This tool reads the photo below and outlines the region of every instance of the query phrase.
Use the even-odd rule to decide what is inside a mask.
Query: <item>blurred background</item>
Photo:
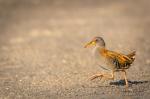
[[[81,98],[88,99],[125,97],[129,98],[135,97],[148,98],[150,91],[150,82],[149,84],[150,76],[150,32],[149,28],[150,22],[150,2],[146,0],[81,0],[11,0],[0,0],[0,97],[8,99],[27,98],[38,99],[49,98],[53,99],[58,98]],[[137,52],[135,64],[127,71],[129,81],[138,82],[132,85],[133,92],[131,93],[124,91],[124,86],[111,86],[108,81],[102,83],[100,80],[90,81],[88,79],[91,75],[100,72],[100,67],[94,64],[91,57],[90,49],[84,49],[83,46],[95,36],[100,36],[104,38],[108,49],[120,52],[126,54],[136,50]],[[117,74],[115,80],[119,80],[120,77]],[[147,81],[147,83],[142,83],[143,81]]]

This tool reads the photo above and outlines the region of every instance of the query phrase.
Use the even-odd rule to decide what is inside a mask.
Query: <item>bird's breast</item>
[[[111,69],[115,68],[115,67],[109,64],[108,65],[109,61],[107,57],[107,50],[103,48],[102,48],[97,47],[93,49],[93,55],[95,63],[97,63],[99,65],[106,67],[106,68]]]
[[[101,52],[101,48],[97,47],[96,46],[93,50],[92,55],[93,53],[94,60],[98,63],[103,64],[101,63],[105,63],[105,58]]]

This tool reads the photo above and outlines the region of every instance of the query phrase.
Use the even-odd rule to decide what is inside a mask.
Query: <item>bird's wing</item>
[[[112,64],[116,66],[117,66],[119,67],[117,68],[122,68],[118,66],[122,66],[124,67],[132,63],[132,60],[127,56],[123,54],[118,53],[113,51],[107,51],[106,56],[106,57],[110,64]]]

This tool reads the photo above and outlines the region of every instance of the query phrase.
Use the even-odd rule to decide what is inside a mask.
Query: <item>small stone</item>
[[[22,43],[26,40],[22,37],[16,37],[11,39],[10,38],[10,43],[15,44]]]
[[[68,62],[64,59],[63,58],[62,63],[66,63]]]
[[[150,62],[150,59],[147,59],[146,61],[146,65],[147,63],[149,66]]]
[[[8,47],[4,46],[2,46],[1,49],[4,50],[8,50]]]

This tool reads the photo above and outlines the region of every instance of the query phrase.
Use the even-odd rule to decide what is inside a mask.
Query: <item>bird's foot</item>
[[[114,80],[114,76],[109,74],[103,74],[99,73],[97,74],[96,74],[91,77],[90,76],[90,80],[93,80],[99,77],[101,81],[102,77],[103,78],[110,80]]]
[[[133,90],[131,87],[130,89],[128,85],[125,86],[125,91],[130,92],[134,91]]]
[[[104,77],[104,75],[102,74],[96,74],[92,76],[91,75],[90,80],[93,80],[99,77],[101,81],[102,77]]]

